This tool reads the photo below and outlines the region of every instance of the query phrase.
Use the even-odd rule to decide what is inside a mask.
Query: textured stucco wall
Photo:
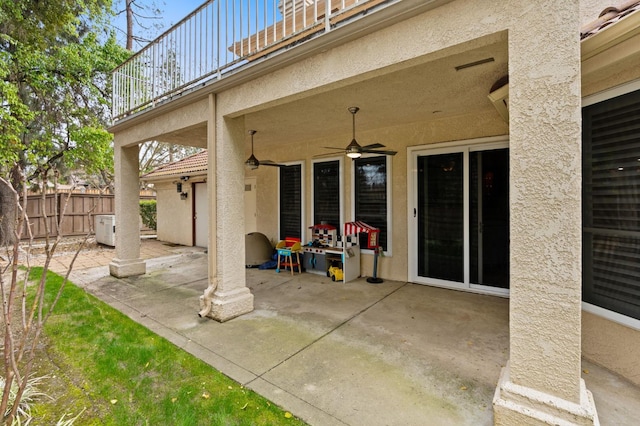
[[[580,26],[576,15],[577,3],[566,3],[560,8],[556,2],[544,2],[555,11],[552,15],[539,14],[530,6],[525,12],[513,11],[521,20],[509,34],[510,64],[511,265],[510,372],[513,383],[533,388],[575,403],[580,403],[579,371],[580,367],[581,233],[581,212],[580,47],[576,35]]]
[[[179,130],[196,126],[206,122],[209,109],[207,97],[198,101],[168,110],[160,114],[156,114],[155,110],[147,114],[156,116],[151,116],[143,122],[131,127],[126,127],[126,122],[121,125],[123,129],[117,128],[118,142],[119,146],[128,146],[154,140],[168,140],[166,135]],[[192,138],[183,141],[177,140],[171,142],[192,146],[206,147],[206,138]]]
[[[638,362],[638,348],[640,348],[640,331],[625,326],[588,312],[583,312],[582,323],[583,356],[587,359],[614,371],[640,387],[640,362]]]
[[[115,183],[115,220],[116,232],[115,236],[116,256],[109,266],[111,275],[118,277],[123,277],[142,274],[147,269],[144,263],[140,258],[139,196],[139,187],[138,183],[139,171],[138,164],[139,148],[137,144],[130,147],[124,147],[117,134],[114,143],[114,169],[116,178]]]

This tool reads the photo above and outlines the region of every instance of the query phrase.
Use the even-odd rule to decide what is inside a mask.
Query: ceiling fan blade
[[[313,158],[327,157],[339,155],[344,155],[345,151],[344,149],[341,149],[338,151],[327,153],[314,155]],[[335,149],[340,149],[338,148],[332,148]]]
[[[397,154],[397,151],[387,150],[364,150],[363,148],[363,153],[375,154],[388,155],[392,155],[392,156]]]
[[[340,151],[344,151],[345,149],[346,148],[336,147],[321,147],[324,149],[331,149]]]
[[[260,165],[278,167],[286,167],[285,165],[276,163],[270,160],[262,160],[261,162],[260,160]]]
[[[373,144],[362,146],[362,148],[363,150],[380,148],[384,148],[386,146],[379,143],[375,143]]]

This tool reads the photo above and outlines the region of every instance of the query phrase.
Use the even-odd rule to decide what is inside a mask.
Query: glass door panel
[[[418,163],[417,187],[418,193],[417,223],[418,231],[418,276],[460,282],[464,282],[464,181],[463,152],[436,155],[418,156]]]
[[[472,284],[476,284],[502,288],[509,288],[509,162],[508,149],[491,150],[470,152],[469,162],[470,204],[469,224],[470,230],[470,279]]]

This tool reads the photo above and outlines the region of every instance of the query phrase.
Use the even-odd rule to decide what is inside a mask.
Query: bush
[[[151,229],[156,230],[157,226],[157,217],[156,200],[140,200],[140,214],[144,225]]]

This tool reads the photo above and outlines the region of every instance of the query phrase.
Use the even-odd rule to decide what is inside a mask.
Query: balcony
[[[349,22],[352,18],[375,12],[379,8],[400,0],[209,0],[113,71],[112,115],[114,122],[168,101],[181,94],[218,81],[245,68],[252,63],[316,37],[326,34]]]

